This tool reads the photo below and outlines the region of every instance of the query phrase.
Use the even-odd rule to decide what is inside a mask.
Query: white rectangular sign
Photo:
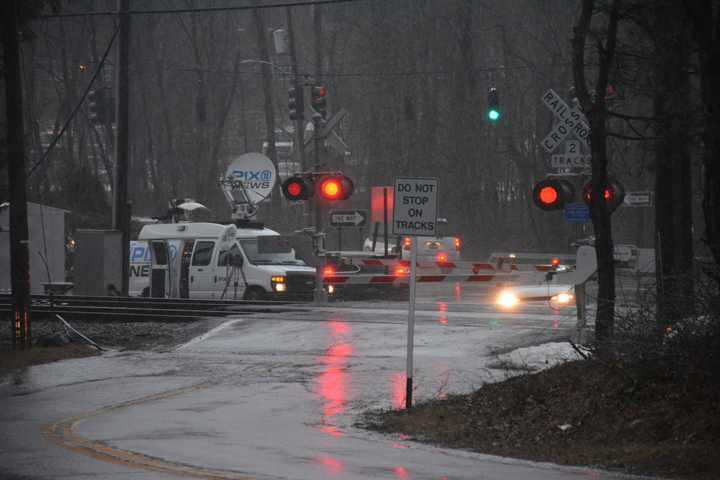
[[[396,235],[421,236],[437,236],[437,206],[438,180],[434,178],[410,178],[403,177],[395,179],[392,233]]]
[[[542,143],[544,149],[550,154],[571,132],[588,147],[589,144],[589,136],[590,130],[584,113],[577,107],[569,107],[555,91],[550,88],[543,96],[542,101],[552,112],[559,121],[545,138]]]
[[[624,199],[624,205],[631,207],[647,207],[652,206],[652,192],[648,191],[637,191],[635,192],[628,192]]]
[[[591,155],[565,154],[556,154],[551,156],[550,166],[553,168],[589,168],[591,165]]]

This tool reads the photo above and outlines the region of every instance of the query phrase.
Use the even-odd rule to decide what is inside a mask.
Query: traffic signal
[[[302,88],[296,89],[295,87],[291,87],[288,91],[289,100],[288,98],[289,118],[292,120],[302,120],[304,117],[304,105],[303,92]]]
[[[614,179],[609,179],[603,192],[603,197],[609,213],[612,213],[623,201],[625,197],[625,191],[623,185]],[[591,205],[592,189],[592,183],[590,180],[583,188],[582,197],[583,195],[583,201],[589,206]]]
[[[554,178],[546,178],[536,184],[533,190],[533,200],[536,206],[546,211],[563,209],[567,203],[571,202],[575,194],[575,190],[570,182],[562,179]]]
[[[311,89],[311,104],[313,109],[322,116],[323,120],[327,115],[327,103],[326,99],[327,91],[325,87],[321,85],[314,85]]]
[[[499,99],[499,94],[496,88],[492,87],[488,90],[487,109],[487,116],[488,120],[492,123],[496,123],[500,119],[501,115]]]
[[[284,181],[281,188],[284,196],[291,201],[299,201],[306,200],[313,196],[314,192],[314,184],[311,177],[304,177],[295,175],[288,178]]]
[[[92,90],[87,94],[89,116],[91,123],[98,125],[102,125],[106,123],[107,114],[106,109],[106,103],[103,88],[98,90]]]
[[[321,177],[317,185],[318,193],[321,198],[327,201],[338,201],[347,199],[354,193],[354,184],[347,176],[338,174],[339,175],[326,175]]]

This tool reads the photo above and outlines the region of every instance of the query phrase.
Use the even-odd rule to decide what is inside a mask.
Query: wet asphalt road
[[[291,312],[253,314],[229,319],[214,330],[170,352],[112,352],[99,356],[28,368],[0,387],[0,478],[163,479],[167,478],[266,479],[581,479],[588,480],[624,478],[610,473],[537,464],[421,445],[396,436],[384,436],[355,427],[361,413],[369,409],[400,408],[404,405],[407,306],[406,302],[346,302],[322,307],[300,306]],[[487,303],[487,292],[449,286],[420,289],[415,336],[414,396],[416,401],[470,390],[508,374],[494,365],[496,353],[518,346],[565,338],[575,326],[574,310],[556,315],[543,305],[529,307],[519,313],[499,313]]]

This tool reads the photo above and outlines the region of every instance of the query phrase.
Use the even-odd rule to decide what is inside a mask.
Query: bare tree
[[[604,192],[608,185],[607,122],[608,116],[605,95],[615,55],[621,0],[612,0],[608,10],[606,3],[593,0],[583,0],[580,14],[575,28],[572,42],[573,56],[573,76],[578,100],[590,123],[592,186],[590,210],[596,241],[595,245],[598,265],[598,302],[596,322],[596,341],[601,352],[607,353],[608,344],[613,335],[615,296],[615,272],[611,217],[605,203]],[[587,82],[587,44],[589,39],[593,42],[598,61],[592,95]],[[591,29],[593,18],[597,14],[606,24],[605,30],[602,34],[598,29]]]

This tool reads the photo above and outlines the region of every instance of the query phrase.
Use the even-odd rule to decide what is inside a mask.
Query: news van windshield
[[[250,263],[257,265],[291,265],[306,266],[305,262],[297,258],[294,251],[287,240],[277,236],[263,236],[255,238],[242,238],[238,239]]]

